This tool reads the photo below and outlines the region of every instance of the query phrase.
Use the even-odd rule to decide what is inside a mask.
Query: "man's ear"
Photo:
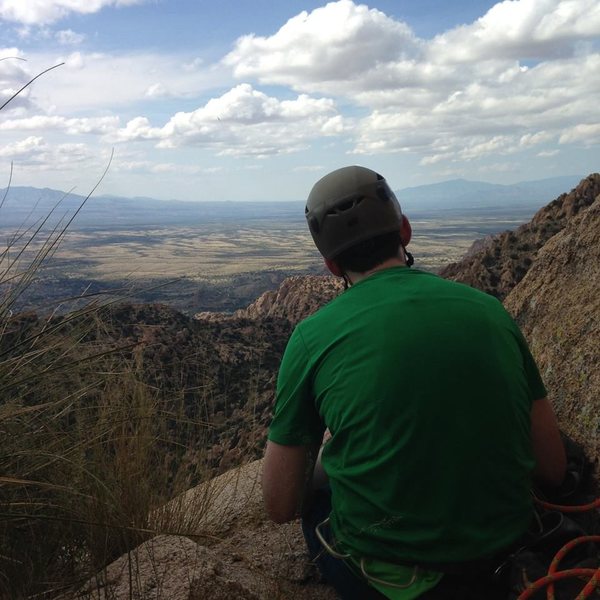
[[[412,228],[410,223],[407,217],[404,214],[402,217],[402,223],[400,231],[400,235],[402,244],[405,248],[409,243],[412,236]]]
[[[341,269],[334,260],[325,258],[324,261],[327,268],[334,276],[343,277],[343,272]]]

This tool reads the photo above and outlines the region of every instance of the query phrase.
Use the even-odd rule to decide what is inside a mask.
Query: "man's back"
[[[277,407],[269,438],[279,444],[305,444],[317,442],[325,424],[333,434],[321,457],[332,489],[332,526],[336,539],[355,556],[374,556],[382,559],[427,563],[462,561],[488,556],[512,543],[528,526],[531,510],[529,480],[533,462],[530,433],[531,402],[546,393],[520,332],[497,300],[479,292],[423,272],[397,267],[376,272],[358,283],[296,328],[280,370]]]

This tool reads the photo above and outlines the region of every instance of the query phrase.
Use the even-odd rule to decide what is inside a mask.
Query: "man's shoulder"
[[[318,331],[343,315],[346,319],[351,314],[357,313],[367,303],[373,302],[377,305],[380,298],[398,299],[407,298],[440,299],[440,304],[443,304],[452,298],[471,307],[475,304],[486,312],[508,314],[499,299],[481,290],[459,282],[443,278],[432,272],[415,269],[394,269],[396,270],[383,271],[375,277],[369,277],[335,297],[298,323],[296,328],[302,331]]]
[[[468,298],[476,298],[483,302],[488,304],[491,306],[502,306],[501,301],[496,297],[482,290],[461,282],[441,277],[438,275],[434,275],[435,279],[435,284],[441,288],[452,289],[458,295],[462,295]]]

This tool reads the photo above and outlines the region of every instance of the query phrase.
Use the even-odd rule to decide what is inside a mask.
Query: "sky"
[[[461,178],[506,184],[561,175],[586,175],[600,170],[600,3],[596,0],[508,0],[496,3],[483,0],[373,0],[367,4],[346,0],[327,3],[277,0],[0,0],[0,106],[36,75],[52,66],[65,63],[42,75],[0,111],[0,188],[7,186],[12,171],[12,184],[88,192],[109,167],[97,193],[182,200],[303,200],[314,182],[332,169],[351,164],[363,165],[381,172],[395,189]]]

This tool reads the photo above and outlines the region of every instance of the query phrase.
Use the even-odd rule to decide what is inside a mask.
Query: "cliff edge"
[[[530,222],[522,225],[514,231],[507,231],[476,241],[470,250],[462,260],[447,266],[440,272],[441,276],[478,288],[503,300],[522,279],[537,259],[538,252],[552,237],[567,227],[576,216],[590,207],[600,193],[600,173],[594,173],[583,179],[571,192],[563,194],[538,211]]]

